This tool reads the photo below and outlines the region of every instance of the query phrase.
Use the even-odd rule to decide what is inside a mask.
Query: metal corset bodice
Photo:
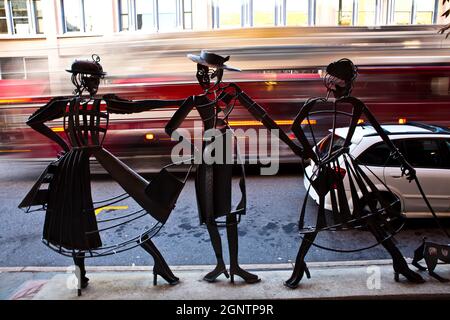
[[[102,146],[107,131],[109,120],[109,116],[107,112],[101,112],[100,107],[101,99],[90,100],[84,103],[80,98],[73,98],[66,106],[64,112],[64,130],[72,147],[87,147]]]

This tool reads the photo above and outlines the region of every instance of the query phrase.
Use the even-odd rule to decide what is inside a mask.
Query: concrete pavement
[[[258,274],[263,281],[252,285],[247,285],[237,276],[234,285],[222,275],[214,285],[201,279],[214,266],[174,266],[173,271],[181,280],[177,286],[170,286],[159,276],[157,286],[153,286],[151,267],[89,267],[88,272],[90,284],[81,297],[77,297],[76,290],[71,287],[71,279],[66,267],[55,267],[51,268],[41,267],[6,268],[0,269],[0,280],[3,299],[68,300],[136,299],[141,300],[204,300],[217,299],[222,300],[263,299],[397,299],[450,298],[450,283],[441,283],[422,272],[426,284],[411,284],[401,277],[399,283],[394,281],[392,268],[390,260],[371,260],[367,261],[329,262],[308,263],[312,279],[303,278],[297,289],[293,290],[283,286],[283,282],[289,277],[292,271],[292,264],[248,265],[244,267]],[[450,278],[450,265],[438,265],[436,272],[445,277]],[[9,291],[9,296],[5,297],[5,291]]]

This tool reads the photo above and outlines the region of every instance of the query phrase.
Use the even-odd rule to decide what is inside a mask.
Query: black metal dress
[[[84,275],[84,257],[99,257],[118,253],[140,246],[152,255],[155,261],[154,270],[154,283],[157,274],[163,276],[169,283],[174,284],[178,282],[161,254],[151,240],[159,231],[166,222],[185,181],[180,180],[164,169],[151,181],[146,180],[102,147],[108,127],[110,113],[118,113],[125,114],[144,111],[162,107],[179,105],[183,100],[161,100],[129,101],[113,95],[107,95],[100,99],[84,99],[80,96],[54,98],[30,116],[27,124],[37,131],[59,144],[64,151],[44,171],[18,207],[29,210],[35,207],[46,212],[42,238],[45,244],[60,254],[73,257],[76,265],[80,267]],[[94,203],[91,192],[90,157],[95,158],[99,163],[123,189],[126,193]],[[156,220],[152,227],[122,242],[102,245],[101,232],[113,229],[150,216]],[[143,209],[99,221],[96,220],[95,210],[127,199],[132,198]],[[63,117],[66,141],[46,126],[45,122]],[[97,228],[99,223],[105,223],[107,227]],[[103,112],[100,105],[106,102],[106,107]]]

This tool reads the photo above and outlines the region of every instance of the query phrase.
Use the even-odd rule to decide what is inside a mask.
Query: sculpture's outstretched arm
[[[122,114],[126,114],[137,113],[151,110],[164,107],[175,106],[179,106],[183,104],[184,100],[160,100],[156,99],[144,100],[129,100],[121,98],[114,94],[108,94],[103,96],[103,98],[107,104],[108,112]]]
[[[193,108],[195,104],[194,103],[194,96],[192,96],[183,101],[183,102],[179,108],[168,122],[165,127],[165,131],[170,137],[174,131],[180,127],[182,123]]]
[[[360,100],[355,97],[350,96],[338,100],[340,101],[349,103],[353,105],[354,109],[354,118],[352,122],[357,121],[360,116],[364,115],[372,126],[374,128],[381,138],[391,151],[391,156],[395,159],[399,161],[402,167],[401,168],[403,174],[406,175],[407,179],[411,181],[415,176],[415,170],[407,161],[398,149],[389,138],[387,134],[383,129],[377,120],[364,103]],[[352,123],[351,127],[352,131],[352,135],[357,123]]]
[[[229,84],[235,89],[237,93],[237,97],[241,105],[247,109],[252,115],[256,120],[261,121],[266,128],[270,130],[278,130],[279,138],[288,145],[295,154],[301,157],[303,156],[303,151],[301,147],[291,140],[288,136],[279,126],[267,113],[264,108],[257,103],[252,99],[235,84]]]
[[[60,118],[64,115],[64,110],[66,106],[71,99],[67,97],[57,97],[50,100],[47,104],[40,108],[30,116],[26,124],[38,132],[55,142],[62,147],[64,151],[69,151],[69,148],[65,141],[56,133],[49,128],[45,123],[45,122]]]

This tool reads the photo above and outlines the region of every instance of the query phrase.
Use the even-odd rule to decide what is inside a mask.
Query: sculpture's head
[[[336,98],[344,97],[350,95],[353,88],[353,84],[357,76],[357,68],[351,60],[345,58],[334,62],[328,65],[326,69],[326,73],[324,81],[327,88],[329,92],[331,91]]]
[[[72,64],[71,69],[65,71],[72,73],[72,77],[71,79],[76,88],[73,92],[81,97],[84,91],[88,91],[91,97],[92,97],[97,93],[100,81],[106,74],[100,64],[100,57],[94,54],[92,57],[93,61],[79,60],[75,60]]]
[[[188,58],[197,63],[197,71],[196,76],[199,83],[203,89],[207,90],[212,87],[211,80],[215,79],[214,85],[218,85],[222,79],[224,70],[237,71],[241,71],[241,70],[224,64],[229,60],[230,56],[225,57],[212,53],[202,50],[199,55],[188,54]]]

